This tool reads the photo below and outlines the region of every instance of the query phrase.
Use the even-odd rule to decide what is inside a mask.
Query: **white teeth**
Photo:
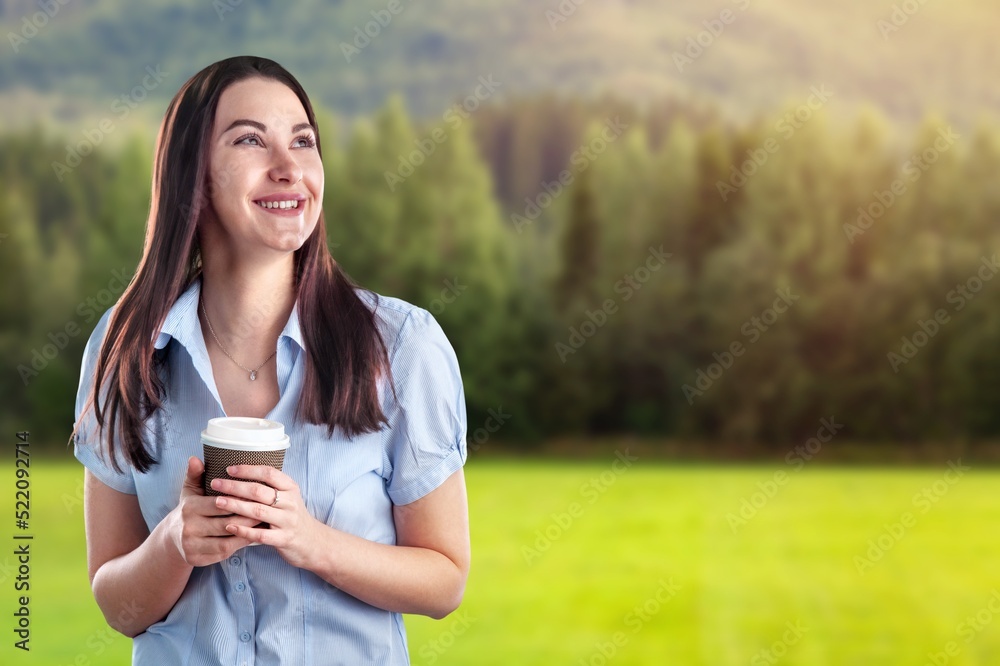
[[[298,208],[299,200],[287,200],[289,201],[265,202],[257,202],[258,205],[264,208],[271,209],[276,209],[274,208],[283,209]]]

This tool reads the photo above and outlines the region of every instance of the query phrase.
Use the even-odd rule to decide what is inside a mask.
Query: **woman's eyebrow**
[[[250,126],[255,128],[261,132],[266,133],[266,126],[260,122],[248,119],[237,119],[226,128],[221,134],[224,134],[239,126]]]
[[[251,126],[263,133],[267,132],[266,126],[260,122],[248,119],[237,119],[221,133],[224,134],[239,126]],[[295,124],[291,130],[293,134],[305,129],[314,130],[313,126],[307,122]]]

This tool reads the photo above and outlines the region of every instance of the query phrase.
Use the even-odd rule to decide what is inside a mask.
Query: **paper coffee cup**
[[[223,494],[211,488],[211,481],[216,478],[233,479],[225,470],[232,465],[268,465],[281,471],[285,453],[290,441],[281,423],[265,419],[245,417],[223,417],[210,419],[205,430],[201,433],[205,467],[203,484],[206,495],[215,496]]]

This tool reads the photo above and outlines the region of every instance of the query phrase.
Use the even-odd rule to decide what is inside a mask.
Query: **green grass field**
[[[474,461],[467,467],[475,560],[462,609],[443,621],[408,617],[413,664],[723,665],[750,664],[850,665],[997,664],[1000,656],[1000,567],[996,566],[1000,509],[997,471],[975,469],[946,479],[947,467],[909,470],[806,467],[772,488],[768,499],[758,485],[773,479],[777,467],[678,466],[641,461],[616,473],[610,455],[605,463]],[[0,557],[2,664],[84,665],[129,663],[130,641],[108,630],[90,595],[86,572],[79,467],[71,463],[35,460],[32,470],[32,634],[30,654],[13,648],[16,564],[13,555],[13,467],[2,466],[9,520]],[[732,525],[744,498],[761,506],[745,524]],[[871,567],[855,558],[872,556]]]

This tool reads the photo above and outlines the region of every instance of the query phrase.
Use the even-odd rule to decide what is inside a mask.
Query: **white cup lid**
[[[281,423],[265,419],[246,417],[221,417],[210,419],[205,430],[201,434],[201,442],[222,448],[249,451],[268,451],[286,449],[289,445],[289,438],[284,431],[284,427]]]

